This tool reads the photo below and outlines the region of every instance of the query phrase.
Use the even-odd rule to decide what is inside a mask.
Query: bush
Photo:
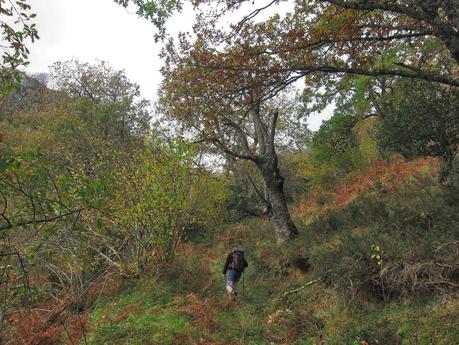
[[[422,81],[415,81],[408,79],[403,79],[397,83],[385,101],[384,117],[382,118],[379,139],[381,147],[386,150],[399,152],[409,159],[418,156],[425,156],[438,157],[442,163],[439,176],[439,182],[455,185],[459,184],[457,173],[457,150],[459,143],[459,138],[457,134],[459,130],[459,91],[455,88],[451,88]]]
[[[306,160],[303,164],[308,172],[306,179],[315,185],[321,185],[332,182],[342,177],[351,172],[355,172],[373,163],[379,159],[379,151],[377,143],[378,122],[373,119],[361,120],[354,116],[337,113],[329,120],[323,123],[318,132],[316,132],[311,142]]]
[[[456,260],[459,250],[459,208],[459,198],[456,191],[434,185],[422,190],[414,186],[407,186],[394,195],[378,200],[374,194],[359,198],[339,213],[332,213],[324,219],[314,222],[305,229],[312,232],[325,231],[330,239],[323,244],[315,245],[310,249],[312,266],[317,274],[326,276],[326,280],[335,285],[345,298],[355,298],[379,300],[390,300],[402,297],[430,296],[457,288],[459,280],[459,265]]]

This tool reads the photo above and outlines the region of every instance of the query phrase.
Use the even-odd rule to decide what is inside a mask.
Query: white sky
[[[131,11],[127,10],[110,0],[36,0],[31,2],[34,13],[37,13],[36,21],[40,39],[34,44],[30,45],[30,64],[26,70],[30,73],[48,72],[48,66],[55,62],[76,58],[83,62],[93,62],[97,60],[106,60],[114,69],[124,69],[130,79],[140,85],[142,96],[154,101],[161,78],[159,70],[161,62],[158,56],[161,48],[161,44],[153,42],[154,29],[152,24],[146,20],[140,18]],[[172,19],[168,26],[169,32],[175,32],[189,30],[193,18],[191,11],[186,11]],[[317,130],[322,120],[330,116],[329,111],[313,117],[307,120],[310,129]]]

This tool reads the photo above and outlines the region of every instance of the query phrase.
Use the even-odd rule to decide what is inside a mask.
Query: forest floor
[[[311,285],[299,292],[284,298],[283,294],[319,277],[320,260],[308,260],[324,247],[334,248],[341,239],[324,228],[325,238],[321,241],[310,234],[325,221],[329,224],[340,221],[340,213],[350,204],[376,190],[379,203],[390,203],[390,195],[400,194],[401,186],[415,185],[417,190],[432,188],[436,168],[432,161],[419,160],[412,162],[381,163],[356,176],[351,177],[335,188],[333,193],[315,191],[291,209],[297,223],[302,234],[293,244],[280,248],[276,246],[270,225],[265,219],[251,219],[228,226],[205,237],[183,245],[175,263],[161,274],[122,284],[118,293],[103,297],[89,314],[88,334],[79,343],[96,344],[235,344],[259,345],[284,344],[348,344],[352,345],[385,344],[438,344],[451,345],[459,343],[459,301],[457,293],[450,290],[440,293],[379,299],[366,296],[364,292],[340,291],[340,286],[327,279]],[[244,275],[244,281],[239,283],[239,303],[232,303],[227,298],[224,278],[221,272],[226,255],[237,241],[244,246],[249,266]],[[366,226],[341,222],[335,232],[346,232],[355,242],[367,234]],[[377,222],[376,213],[367,215],[367,222]],[[407,195],[397,195],[404,202],[408,202]],[[354,288],[351,280],[348,289]]]

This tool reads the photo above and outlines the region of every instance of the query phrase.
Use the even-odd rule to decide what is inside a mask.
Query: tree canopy
[[[455,86],[459,85],[456,73],[458,58],[455,43],[457,39],[457,17],[451,1],[434,2],[429,5],[420,0],[408,5],[399,1],[382,2],[326,1],[294,1],[293,11],[282,15],[274,14],[260,19],[261,14],[282,5],[282,1],[266,1],[263,6],[245,1],[197,1],[193,3],[197,14],[193,34],[181,34],[177,40],[168,39],[161,55],[165,60],[161,98],[165,113],[176,119],[193,132],[197,141],[209,143],[227,155],[253,162],[259,169],[267,183],[278,167],[275,140],[281,106],[273,104],[271,100],[278,99],[285,88],[303,78],[306,86],[305,103],[310,102],[309,96],[324,90],[329,94],[325,102],[317,104],[319,108],[335,99],[339,100],[340,91],[346,90],[355,108],[358,97],[362,100],[355,110],[366,116],[379,106],[378,101],[385,85],[378,85],[365,78],[379,78],[383,84],[387,77],[406,77]],[[164,32],[166,19],[183,6],[181,1],[162,2],[134,1],[139,9],[139,14],[150,19]],[[373,83],[371,96],[359,91],[353,95],[347,87],[360,84],[360,90]],[[222,23],[232,16],[237,18],[229,26]],[[351,104],[341,97],[342,109]],[[275,178],[282,187],[282,180],[280,176]],[[286,233],[296,233],[292,226]],[[127,6],[129,1],[121,1],[122,5]],[[370,96],[377,101],[368,102]],[[359,81],[354,76],[363,76]]]
[[[383,111],[380,138],[381,144],[385,149],[400,152],[406,157],[411,159],[417,156],[426,156],[439,157],[441,161],[441,169],[438,181],[442,183],[458,184],[456,156],[459,142],[459,89],[434,85],[424,82],[399,81],[395,86],[394,91],[386,97],[386,105]]]
[[[244,70],[269,70],[272,76],[267,85],[274,81],[276,86],[294,79],[311,76],[309,83],[318,79],[313,75],[340,75],[344,73],[377,76],[391,75],[417,78],[459,86],[453,70],[458,62],[458,17],[454,0],[442,1],[414,1],[407,4],[402,1],[349,1],[339,0],[295,1],[294,11],[283,16],[273,15],[265,20],[258,21],[259,13],[282,5],[283,1],[266,1],[263,6],[250,6],[248,1],[222,1],[194,1],[198,14],[198,22],[194,29],[198,37],[207,42],[201,49],[212,49],[223,54],[227,45],[239,45],[246,59],[269,56],[273,57],[271,64],[260,63],[234,65],[230,60],[224,61],[214,67]],[[167,17],[175,10],[181,7],[181,1],[169,1],[167,7],[161,2],[135,1],[140,9],[140,14],[147,17],[158,16]],[[228,29],[214,30],[225,13],[231,13],[239,17]],[[282,73],[288,72],[288,79],[282,78]],[[214,9],[209,9],[211,3],[216,5]]]

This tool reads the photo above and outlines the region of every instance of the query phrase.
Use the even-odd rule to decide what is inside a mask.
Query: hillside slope
[[[227,226],[192,243],[184,243],[173,265],[163,268],[160,273],[151,272],[147,277],[140,279],[113,276],[110,282],[93,289],[97,297],[87,316],[86,332],[79,332],[80,344],[288,344],[360,344],[457,344],[459,337],[459,302],[457,291],[459,284],[459,204],[457,191],[440,187],[435,180],[437,169],[435,161],[423,160],[407,162],[400,160],[393,162],[380,162],[359,174],[350,176],[337,185],[314,190],[295,206],[293,213],[300,230],[300,237],[287,246],[278,248],[267,220],[255,218]],[[229,302],[225,293],[224,280],[221,270],[226,254],[237,242],[244,245],[249,265],[242,282],[238,286],[240,303]],[[322,280],[284,298],[283,294],[318,278]],[[69,343],[68,339],[62,334],[61,339]],[[39,344],[31,339],[28,344]]]

